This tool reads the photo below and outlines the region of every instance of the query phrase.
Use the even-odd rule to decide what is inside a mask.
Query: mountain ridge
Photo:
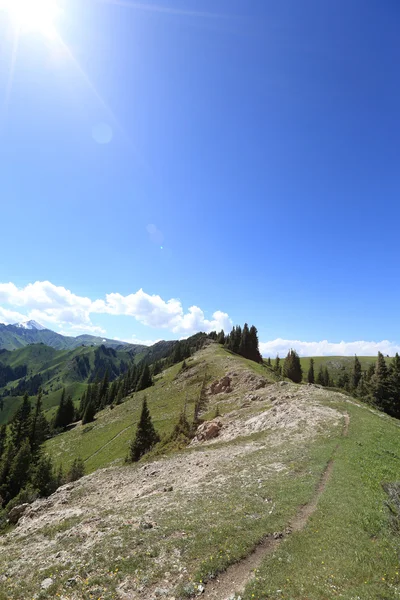
[[[116,340],[88,334],[82,334],[76,337],[63,335],[46,328],[33,320],[22,323],[12,324],[7,325],[0,322],[0,349],[13,350],[23,347],[30,344],[43,343],[58,350],[64,350],[73,349],[82,345],[92,345],[97,346],[104,345],[115,349],[134,346],[135,345],[120,340]]]

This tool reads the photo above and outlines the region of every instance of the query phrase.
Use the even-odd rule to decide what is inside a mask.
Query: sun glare
[[[18,28],[23,32],[30,32],[28,31],[38,32],[47,37],[55,37],[56,33],[55,22],[60,12],[60,8],[55,0],[0,0],[0,8],[4,9]]]

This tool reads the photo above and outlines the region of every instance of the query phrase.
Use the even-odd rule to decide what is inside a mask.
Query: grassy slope
[[[128,444],[134,433],[138,419],[144,392],[134,394],[126,401],[112,410],[108,408],[98,414],[95,423],[85,426],[79,425],[72,430],[47,441],[47,448],[57,462],[62,462],[67,467],[77,455],[86,461],[87,473],[116,461],[121,463],[127,454]],[[181,367],[181,363],[175,365],[156,377],[155,385],[146,391],[149,407],[157,429],[161,435],[170,433],[187,398],[189,415],[193,415],[194,403],[198,395],[205,373],[210,381],[221,377],[226,373],[227,363],[232,363],[232,369],[236,366],[245,367],[274,381],[273,376],[267,368],[227,352],[223,348],[213,344],[186,362],[197,373],[188,379],[186,384],[176,379]]]
[[[79,347],[72,350],[58,350],[42,344],[33,344],[11,352],[0,352],[0,360],[3,364],[15,367],[19,365],[28,365],[28,377],[40,373],[44,379],[43,389],[45,393],[43,399],[44,408],[48,410],[47,418],[50,418],[59,402],[62,387],[66,387],[67,394],[71,394],[74,401],[78,400],[86,388],[86,383],[81,381],[72,367],[72,360],[79,355],[87,355],[92,369],[94,366],[95,347]],[[17,397],[6,396],[4,400],[4,407],[0,415],[0,424],[7,422],[21,403],[23,397]],[[117,356],[114,360],[117,364],[122,360],[128,363],[133,359],[124,349],[117,352]],[[7,389],[15,386],[18,381],[7,383]]]
[[[314,514],[303,532],[297,533],[288,538],[273,555],[266,560],[257,575],[257,580],[247,588],[245,599],[279,598],[288,600],[302,598],[313,600],[340,597],[344,599],[383,600],[396,598],[400,593],[400,581],[398,555],[400,548],[400,540],[392,531],[382,483],[397,481],[399,476],[399,444],[400,434],[399,423],[385,415],[374,413],[367,408],[346,404],[335,403],[339,408],[347,410],[351,418],[348,438],[341,440],[335,460],[332,476]]]

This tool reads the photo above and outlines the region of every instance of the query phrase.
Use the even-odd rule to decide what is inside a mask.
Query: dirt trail
[[[304,529],[310,517],[316,510],[320,497],[323,493],[330,478],[334,464],[334,458],[332,457],[321,476],[314,494],[310,502],[303,506],[291,522],[284,532],[278,532],[265,538],[250,555],[238,563],[231,566],[224,572],[219,575],[216,579],[209,582],[202,597],[205,600],[228,600],[243,592],[247,584],[254,575],[255,570],[260,566],[264,558],[276,550],[283,540],[293,533]],[[349,414],[345,412],[342,436],[347,438],[350,420]],[[338,445],[333,453],[337,451]]]

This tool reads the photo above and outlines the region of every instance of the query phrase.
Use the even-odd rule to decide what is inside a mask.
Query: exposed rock
[[[214,438],[218,436],[223,426],[222,421],[218,418],[216,418],[211,421],[208,421],[200,425],[197,430],[196,437],[197,441],[207,441]]]
[[[53,579],[51,578],[45,578],[41,583],[41,587],[43,590],[47,590],[53,583]]]
[[[12,508],[8,516],[8,519],[11,524],[17,524],[19,520],[24,514],[29,507],[30,506],[27,502],[23,504]]]
[[[222,393],[230,393],[232,390],[231,385],[232,381],[230,376],[226,376],[221,379],[212,383],[210,389],[210,391],[212,395],[216,395]]]

